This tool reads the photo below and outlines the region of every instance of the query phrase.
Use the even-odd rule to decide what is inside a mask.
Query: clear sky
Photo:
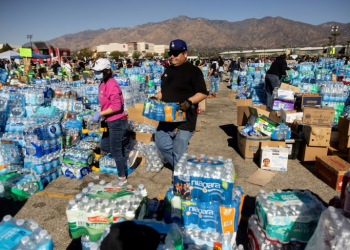
[[[266,16],[278,16],[315,25],[331,21],[350,23],[350,0],[254,0],[172,0],[168,1],[152,0],[58,0],[0,0],[0,44],[5,43],[16,45],[22,45],[29,41],[25,36],[29,34],[33,35],[33,41],[46,41],[67,34],[76,33],[87,29],[96,30],[102,28],[107,29],[115,27],[131,27],[149,22],[158,22],[182,15],[193,17],[201,17],[216,20],[239,21],[250,18],[262,18]]]

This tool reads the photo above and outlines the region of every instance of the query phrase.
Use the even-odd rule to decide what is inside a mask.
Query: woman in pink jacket
[[[128,122],[127,117],[124,112],[124,101],[121,89],[117,82],[112,76],[110,60],[102,58],[103,59],[98,59],[92,68],[97,73],[103,73],[95,75],[102,75],[102,82],[99,86],[99,102],[101,106],[101,110],[94,113],[94,114],[91,120],[97,123],[102,115],[106,118],[107,126],[107,132],[103,133],[101,144],[101,150],[107,152],[111,153],[116,163],[118,171],[118,177],[120,181],[127,182],[125,171],[125,163],[123,155],[123,136],[128,126]]]

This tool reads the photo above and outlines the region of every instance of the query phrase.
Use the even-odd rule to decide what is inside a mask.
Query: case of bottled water
[[[0,224],[0,231],[2,232],[0,236],[0,249],[7,250],[13,249],[14,250],[30,250],[34,249],[39,250],[53,250],[54,246],[52,237],[48,233],[48,232],[41,227],[36,223],[32,221],[28,220],[18,219],[14,218],[10,215],[5,215]],[[11,235],[11,237],[8,236]]]
[[[331,249],[342,250],[349,249],[350,237],[350,223],[348,218],[344,216],[344,213],[342,209],[336,209],[330,206],[322,213],[316,229],[313,235],[306,246],[306,250],[318,249],[321,250]]]
[[[64,157],[63,159],[63,163],[74,165],[78,166],[87,167],[92,164],[93,158],[93,151],[84,149],[79,149],[73,148],[65,151]]]
[[[188,240],[188,244],[200,245],[207,244],[211,247],[215,242],[225,249],[233,249],[235,241],[235,232],[237,232],[244,200],[245,196],[241,187],[234,187],[235,172],[233,163],[231,159],[224,160],[222,156],[216,157],[207,157],[203,154],[198,157],[194,155],[190,156],[184,154],[176,166],[174,172],[174,186],[170,188],[166,194],[165,199],[164,220],[167,222],[180,222],[190,233]],[[204,240],[199,236],[203,233]]]
[[[43,189],[43,185],[40,176],[35,174],[26,174],[18,172],[14,172],[12,173],[7,173],[0,176],[0,197],[5,197],[8,199],[12,199],[15,201],[20,201],[24,200],[38,191]]]
[[[270,240],[275,240],[286,244],[290,242],[308,242],[315,230],[321,213],[322,213],[325,208],[321,202],[307,190],[303,192],[296,189],[293,191],[284,192],[278,189],[275,193],[273,192],[267,193],[263,190],[257,195],[256,200],[255,214],[257,215],[260,226],[266,234],[266,237]]]
[[[139,154],[144,156],[146,161],[146,171],[149,172],[160,172],[165,162],[165,160],[163,156],[159,151],[156,146],[155,142],[151,142],[147,145],[146,145],[142,142],[138,142],[135,146],[135,151],[136,149],[139,153]]]
[[[14,172],[20,170],[23,166],[22,153],[18,145],[18,144],[11,140],[6,140],[2,139],[0,142],[0,177],[2,174]]]
[[[183,228],[182,232],[183,238],[183,244],[186,249],[211,249],[234,250],[244,250],[242,245],[236,246],[236,233],[232,233],[228,232],[224,234],[221,234],[217,232],[210,233],[196,229]]]
[[[100,172],[104,172],[108,174],[111,173],[112,173],[115,175],[119,174],[118,173],[117,165],[112,155],[111,154],[107,154],[107,155],[103,157],[99,160],[99,164]],[[125,163],[125,171],[126,175],[127,175],[131,174],[134,170],[132,165],[131,167],[128,160],[128,157],[124,157]]]
[[[187,114],[182,111],[177,109],[179,106],[179,104],[173,103],[168,103],[150,100],[148,98],[144,103],[144,107],[142,115],[150,119],[153,119],[157,121],[176,122],[182,122],[186,121],[186,115]]]
[[[83,235],[89,236],[89,240],[94,241],[99,241],[106,227],[110,224],[127,219],[128,220],[136,218],[140,220],[144,218],[148,213],[147,200],[147,192],[143,184],[141,184],[135,188],[131,185],[125,186],[123,182],[116,183],[116,182],[107,183],[103,180],[97,184],[91,183],[79,193],[75,196],[74,200],[70,200],[66,212],[71,237],[74,239],[78,238]]]
[[[86,176],[91,172],[89,167],[84,167],[75,165],[67,164],[63,163],[61,167],[63,176],[66,177],[70,177],[68,178],[80,180]]]
[[[267,238],[265,233],[260,226],[259,223],[258,219],[256,215],[252,215],[249,219],[248,224],[248,249],[253,250],[267,249],[272,250],[301,250],[305,249],[306,245],[306,243],[298,242],[292,242],[287,244],[283,244],[277,240],[270,240]]]

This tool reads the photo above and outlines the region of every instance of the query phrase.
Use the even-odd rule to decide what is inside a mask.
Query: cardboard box
[[[237,113],[237,124],[238,126],[242,126],[246,125],[250,114],[248,107],[249,106],[256,108],[260,110],[265,110],[266,112],[266,106],[253,106],[253,104],[252,99],[236,99]]]
[[[321,106],[322,98],[322,97],[317,94],[301,94],[303,95],[298,95],[295,102],[295,110],[296,108],[299,112],[300,111],[306,106]]]
[[[331,131],[330,145],[331,144],[338,144],[339,142],[340,136],[340,132],[338,131]],[[339,124],[338,125],[339,127]]]
[[[254,158],[259,158],[260,154],[258,153],[260,146],[260,142],[270,141],[270,136],[257,137],[251,136],[243,136],[240,132],[240,131],[243,127],[244,126],[239,126],[237,132],[237,136],[238,140],[237,141],[239,150],[240,150],[242,156],[245,161],[253,161]]]
[[[257,171],[253,173],[250,177],[248,177],[245,181],[253,184],[261,186],[265,186],[275,175],[276,173],[259,169]]]
[[[26,76],[21,76],[20,80],[21,78],[21,82],[22,80],[24,83],[28,83],[28,77]]]
[[[23,58],[23,62],[24,66],[31,66],[31,58]]]
[[[277,96],[276,99],[278,99],[288,101],[288,100],[290,101],[294,101],[294,94],[293,89],[287,88],[285,89],[281,87],[279,88],[278,88],[276,92]]]
[[[315,172],[316,176],[317,176],[327,184],[334,189],[338,191],[341,190],[342,185],[343,175],[348,171],[350,167],[350,163],[347,162],[343,160],[337,156],[325,156],[323,157],[316,157]]]
[[[200,102],[199,103],[201,112],[204,111],[206,111],[207,101],[207,99],[205,99]]]
[[[307,125],[303,126],[303,133],[302,135],[306,142],[308,146],[323,146],[328,147],[330,142],[331,133],[331,129],[330,127],[326,127],[311,125]]]
[[[330,146],[328,148],[328,155],[334,155],[339,157],[345,160],[348,160],[349,154],[345,153],[341,151],[338,148]]]
[[[287,89],[292,89],[294,93],[294,96],[295,94],[300,92],[300,88],[294,86],[286,83],[281,83],[280,88]]]
[[[319,156],[319,157],[323,156],[327,156],[328,151],[328,147],[310,147],[305,144],[304,143],[301,147],[301,149],[300,160],[303,162],[312,161],[316,161],[316,157]]]
[[[282,109],[291,110],[295,109],[294,108],[294,101],[287,101],[275,99],[274,101],[273,99],[272,110],[276,110],[278,111]]]
[[[131,136],[134,140],[138,141],[142,141],[143,143],[148,144],[152,141],[154,141],[154,134],[143,133],[139,132],[133,132]]]
[[[346,135],[340,135],[339,139],[338,148],[341,152],[343,152],[347,154],[349,152],[348,148],[349,142],[349,137]]]
[[[331,126],[331,121],[335,120],[334,119],[334,115],[335,113],[334,108],[330,107],[322,106],[324,107],[315,107],[305,106],[303,109],[303,118],[302,120],[304,124],[312,125],[327,126]]]
[[[28,66],[25,66],[24,70],[30,72],[28,71],[33,71],[33,69],[31,65],[26,65]]]
[[[257,118],[255,124],[252,126],[256,129],[266,135],[271,136],[272,132],[277,128],[275,127],[279,126],[279,123],[276,122],[264,115],[261,116]]]
[[[269,118],[278,123],[281,123],[281,111],[271,111],[269,117]]]
[[[287,148],[277,147],[262,147],[261,150],[261,158],[260,163],[261,169],[265,170],[282,171],[287,171],[288,157],[289,151]]]
[[[292,125],[291,130],[295,133],[299,135],[303,134],[302,133],[303,125],[301,120],[295,120]]]
[[[258,153],[259,157],[261,154],[261,148],[264,147],[278,147],[287,148],[286,146],[286,142],[284,141],[274,141],[268,140],[270,141],[264,141],[260,142],[260,147],[257,153]]]
[[[347,120],[344,116],[340,116],[338,122],[338,131],[341,132],[342,135],[349,135],[350,137],[350,120]]]
[[[158,126],[159,122],[151,119],[149,119],[146,117],[142,116],[143,108],[143,104],[140,104],[136,105],[135,103],[135,108],[128,108],[128,115],[129,119],[131,119],[139,123],[153,124],[156,126]],[[142,105],[142,108],[139,107]]]
[[[339,141],[339,145],[340,145],[345,148],[350,148],[350,142],[349,138],[350,136],[349,136],[345,134],[340,133]]]
[[[281,112],[281,122],[284,123],[292,123],[296,120],[301,120],[303,116],[303,112],[298,112],[295,110],[286,110],[282,109]]]
[[[269,117],[270,113],[270,112],[263,109],[261,109],[257,107],[253,106],[249,106],[248,108],[250,115],[257,117],[264,116],[262,115]]]

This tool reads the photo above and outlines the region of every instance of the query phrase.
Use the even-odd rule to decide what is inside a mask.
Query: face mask
[[[95,71],[94,75],[96,79],[100,80],[103,79],[103,71]]]

